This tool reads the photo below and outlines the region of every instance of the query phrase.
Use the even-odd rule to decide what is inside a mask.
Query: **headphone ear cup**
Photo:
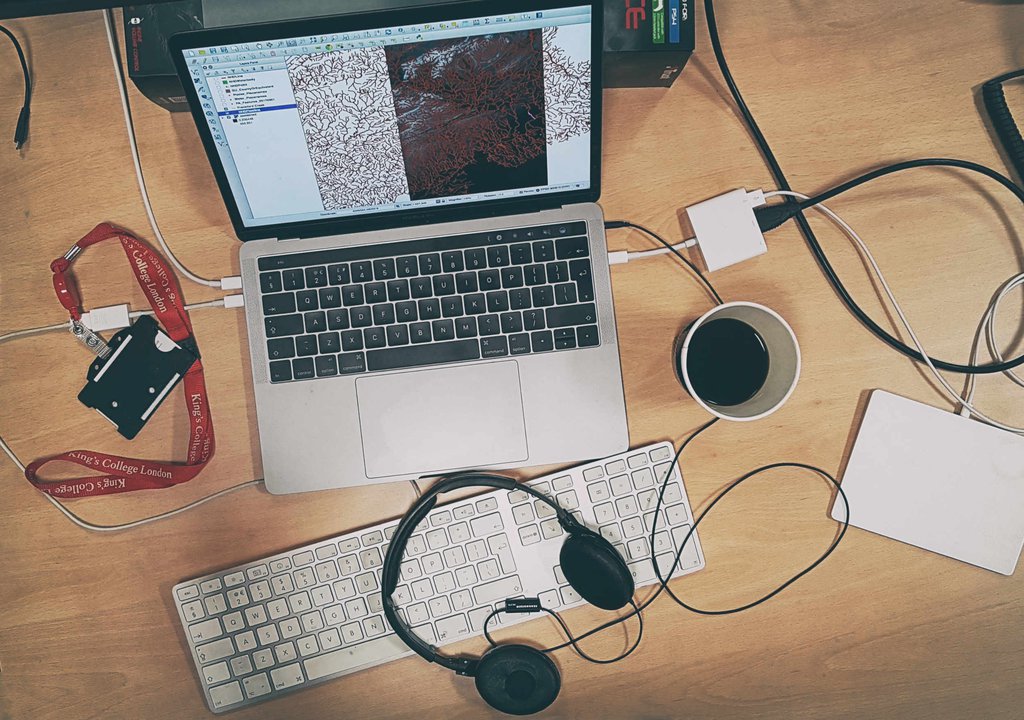
[[[529,715],[545,709],[557,698],[560,688],[560,675],[554,663],[545,653],[525,645],[515,644],[495,646],[481,657],[474,673],[477,690],[488,705],[504,713],[515,715]]]
[[[597,607],[607,610],[616,610],[625,606],[633,596],[635,587],[632,575],[621,556],[605,538],[587,529],[570,533],[562,545],[560,553],[560,567],[567,581],[584,600]]]

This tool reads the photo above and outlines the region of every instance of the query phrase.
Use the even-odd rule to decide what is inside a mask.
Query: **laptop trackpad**
[[[528,456],[520,381],[517,362],[505,362],[425,370],[357,379],[356,385],[365,467],[368,478],[376,478],[402,474],[419,474],[527,460]]]

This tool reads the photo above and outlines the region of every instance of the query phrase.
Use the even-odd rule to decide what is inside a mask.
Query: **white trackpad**
[[[512,361],[481,365],[453,367],[360,378],[356,385],[365,466],[367,477],[376,478],[405,474],[420,474],[527,460],[528,454],[518,364]]]

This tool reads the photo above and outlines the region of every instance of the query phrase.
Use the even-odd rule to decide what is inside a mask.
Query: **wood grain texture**
[[[592,666],[562,651],[563,692],[549,718],[1015,718],[1024,699],[1024,572],[1008,579],[854,529],[830,561],[770,603],[737,617],[697,617],[663,601],[651,606],[643,645],[628,661],[611,667]],[[412,500],[406,483],[280,498],[250,489],[172,520],[125,533],[90,535],[68,523],[6,461],[0,465],[0,719],[143,718],[155,720],[208,717],[168,593],[176,581],[395,516]],[[1024,64],[1024,4],[978,0],[722,2],[718,17],[732,70],[796,189],[811,193],[883,162],[923,156],[954,156],[1003,167],[975,106],[976,88],[987,78]],[[36,80],[30,141],[23,151],[0,147],[0,333],[64,320],[50,290],[49,262],[100,220],[115,221],[151,239],[133,173],[99,13],[10,22],[26,43]],[[793,226],[771,233],[769,254],[713,275],[724,298],[760,301],[781,313],[795,328],[805,356],[801,382],[785,409],[755,425],[719,424],[688,450],[684,462],[688,492],[697,511],[729,480],[766,461],[798,460],[840,471],[869,389],[881,388],[947,407],[921,370],[875,341],[838,303]],[[837,198],[832,205],[863,234],[932,354],[965,361],[975,325],[995,287],[1023,264],[1024,213],[1002,189],[958,173],[917,169]],[[698,51],[672,89],[606,91],[602,205],[608,218],[627,218],[679,239],[683,206],[737,186],[770,188],[769,176],[726,97],[698,11]],[[828,486],[807,474],[778,471],[735,493],[701,530],[709,569],[674,585],[680,595],[701,606],[722,607],[756,597],[815,557],[834,535]],[[78,446],[164,459],[183,457],[187,422],[178,392],[132,444],[74,401],[88,360],[70,339],[52,335],[0,347],[0,431],[24,460]],[[706,419],[673,379],[669,353],[676,333],[709,306],[700,289],[675,262],[661,258],[614,269],[613,279],[632,443],[684,436]],[[187,267],[209,278],[237,272],[237,246],[190,116],[165,112],[132,90],[131,99],[155,212],[170,243]],[[74,509],[95,522],[118,522],[162,511],[261,473],[242,313],[206,309],[192,314],[207,370],[219,446],[212,464],[196,481],[172,490],[74,502]],[[488,716],[468,681],[411,658],[233,714],[238,718],[476,718]],[[143,301],[116,246],[93,248],[75,265],[87,306]],[[886,315],[858,257],[835,228],[814,218],[821,240],[856,297],[880,320]],[[1024,424],[1019,392],[1003,378],[983,379],[977,400],[996,417]],[[0,65],[0,133],[12,131],[21,92],[21,72],[4,48]],[[558,638],[553,624],[541,619],[510,632],[542,644]],[[1020,300],[1014,297],[999,325],[1006,337],[1020,336]],[[626,641],[617,631],[587,642],[593,653],[612,654]],[[638,233],[610,232],[611,249],[651,247]],[[604,614],[585,608],[568,614],[570,626],[584,630]],[[188,301],[210,300],[217,292],[186,283]],[[1022,91],[1009,88],[1011,102],[1024,106]]]

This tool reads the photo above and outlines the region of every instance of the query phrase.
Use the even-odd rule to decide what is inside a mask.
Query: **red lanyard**
[[[143,489],[164,488],[186,482],[199,474],[214,453],[214,434],[201,361],[197,359],[184,376],[183,383],[190,425],[187,459],[184,464],[160,462],[117,456],[86,450],[74,450],[32,462],[25,470],[25,477],[39,490],[58,498],[73,498],[111,494]],[[176,279],[167,269],[161,257],[129,233],[103,222],[75,244],[67,254],[51,263],[53,282],[58,298],[75,322],[81,319],[81,307],[77,294],[65,275],[75,257],[88,246],[113,238],[119,239],[137,280],[146,295],[157,318],[170,338],[191,350],[195,349],[191,326]],[[50,462],[67,462],[105,473],[59,481],[43,481],[38,476],[39,470]]]

